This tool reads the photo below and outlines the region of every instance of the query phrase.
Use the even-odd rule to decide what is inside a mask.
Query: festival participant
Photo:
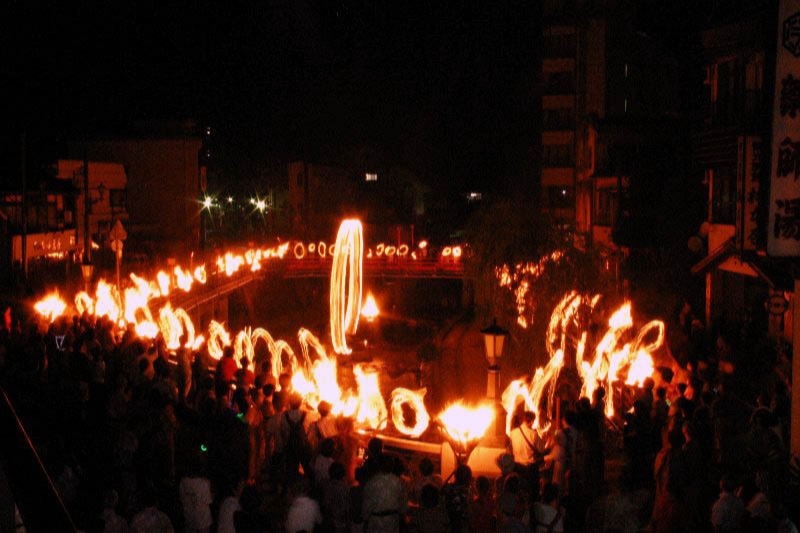
[[[242,389],[248,391],[255,385],[255,374],[250,368],[250,361],[245,355],[239,359],[240,366],[235,373],[236,386]]]
[[[229,487],[229,492],[225,497],[220,504],[217,521],[217,533],[236,533],[234,518],[236,512],[241,510],[240,497],[245,486],[245,481],[240,481],[232,491]]]
[[[338,420],[337,425],[338,433],[336,437],[337,445],[337,455],[336,459],[344,465],[347,473],[348,480],[356,480],[356,469],[358,465],[358,457],[359,441],[354,430],[354,420],[350,417],[343,417]],[[366,479],[368,477],[366,468],[362,468],[362,475]]]
[[[521,420],[516,417],[512,423],[513,428],[510,433],[509,437],[511,450],[514,457],[515,469],[521,476],[526,486],[525,490],[534,497],[538,495],[540,474],[539,469],[539,463],[546,450],[539,436],[533,428],[536,417],[535,413],[531,411],[524,411]]]
[[[202,464],[203,458],[196,452],[191,460],[187,473],[179,482],[178,492],[184,523],[184,532],[189,533],[210,533],[213,522],[211,506],[214,501],[210,481],[204,474]]]
[[[475,484],[475,488],[476,494],[470,505],[470,527],[471,531],[491,532],[496,530],[495,501],[491,480],[485,476],[477,476]]]
[[[663,433],[663,446],[655,458],[654,471],[655,489],[653,510],[650,522],[650,530],[654,533],[668,533],[681,530],[682,514],[680,500],[680,494],[676,489],[676,477],[679,473],[673,471],[673,463],[676,457],[681,451],[684,441],[682,432],[675,430]]]
[[[169,516],[158,508],[158,501],[155,490],[151,489],[144,491],[142,498],[143,509],[132,517],[130,528],[132,533],[174,533],[174,528]]]
[[[223,354],[216,366],[215,372],[215,376],[217,387],[230,384],[234,382],[238,366],[235,359],[235,351],[233,346],[226,346],[223,350]]]
[[[348,530],[348,523],[350,519],[350,509],[351,505],[350,498],[351,491],[349,482],[346,478],[345,466],[338,462],[333,462],[330,466],[328,472],[328,479],[322,484],[322,503],[323,521],[329,530],[339,533],[343,533]]]
[[[445,485],[442,490],[451,527],[453,533],[469,532],[470,505],[473,498],[472,491],[472,470],[468,465],[462,464],[457,467],[454,473],[454,481]]]
[[[533,504],[534,533],[560,533],[564,531],[564,526],[563,522],[565,511],[559,504],[558,493],[558,487],[552,483],[548,483],[543,488],[541,501]]]
[[[554,435],[553,445],[550,451],[544,456],[543,460],[542,475],[552,483],[559,487],[565,487],[567,458],[566,445],[566,434],[561,430],[557,430]]]
[[[380,470],[374,473],[364,487],[362,509],[362,517],[364,521],[364,531],[368,533],[396,533],[400,531],[401,520],[406,511],[408,500],[402,482],[394,472],[395,464],[393,457],[386,455],[380,455]]]
[[[329,469],[334,462],[335,448],[335,441],[331,437],[322,441],[319,452],[313,459],[313,482],[315,487],[320,488],[329,478]]]
[[[305,475],[293,481],[290,487],[289,495],[291,502],[283,529],[288,533],[312,532],[317,528],[322,525],[322,516],[319,505],[316,500],[309,497],[310,481]]]
[[[427,485],[432,485],[438,489],[442,488],[443,482],[442,478],[434,472],[434,465],[430,458],[426,457],[421,459],[418,466],[418,474],[413,481],[413,485],[410,496],[410,500],[413,502],[419,502],[420,495],[423,487]]]
[[[328,402],[324,400],[318,404],[317,409],[319,417],[310,424],[308,434],[313,448],[317,450],[322,441],[328,438],[334,438],[337,434],[336,422],[337,417],[331,415],[332,405]]]
[[[412,510],[410,524],[408,529],[412,533],[440,533],[449,530],[449,521],[447,513],[440,501],[440,489],[433,485],[427,484],[421,488],[419,502],[419,506]],[[476,531],[489,531],[487,530],[473,530]]]
[[[719,483],[720,491],[719,497],[713,505],[711,512],[711,523],[714,528],[715,533],[732,532],[739,530],[744,516],[745,508],[743,502],[735,495],[736,485],[731,476],[723,476]]]
[[[129,529],[128,522],[121,516],[117,512],[117,507],[119,499],[117,492],[114,489],[106,491],[103,500],[103,510],[100,518],[104,524],[103,533],[127,533]]]
[[[289,409],[280,416],[280,446],[276,451],[282,457],[285,481],[289,481],[298,475],[298,469],[302,466],[303,471],[307,476],[312,472],[311,463],[311,450],[307,435],[306,418],[306,412],[302,410],[303,398],[299,393],[293,392],[289,399]]]
[[[530,517],[525,515],[529,504],[528,494],[524,487],[522,478],[517,473],[513,473],[506,478],[503,488],[497,499],[497,525],[499,531],[516,531],[525,526],[529,523]]]

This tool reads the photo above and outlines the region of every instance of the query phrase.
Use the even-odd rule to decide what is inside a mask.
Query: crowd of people
[[[498,455],[496,475],[476,475],[463,463],[445,480],[437,472],[439,457],[410,457],[385,450],[381,439],[356,432],[352,418],[336,416],[326,401],[310,409],[285,373],[275,383],[267,358],[251,369],[246,360],[237,363],[232,347],[216,362],[203,351],[167,350],[163,339],[141,339],[131,327],[121,335],[107,318],[63,317],[50,324],[17,320],[7,311],[0,332],[0,376],[61,498],[78,528],[85,531],[288,532],[386,532],[735,531],[797,531],[788,441],[788,382],[778,361],[752,405],[737,393],[730,357],[724,353],[691,360],[681,375],[648,380],[630,396],[631,407],[610,421],[604,414],[605,390],[599,387],[591,398],[562,398],[550,433],[538,433],[535,412],[515,412],[506,453]]]

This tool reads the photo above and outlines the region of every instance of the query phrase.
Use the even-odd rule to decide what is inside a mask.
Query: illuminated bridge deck
[[[245,269],[229,277],[217,274],[210,275],[206,284],[195,284],[190,292],[173,291],[170,297],[173,306],[190,310],[216,298],[226,295],[254,281],[273,275],[293,279],[330,277],[332,262],[328,259],[304,258],[269,261],[262,264],[262,269],[256,272]],[[462,279],[466,277],[464,265],[461,261],[423,260],[406,260],[364,259],[363,264],[363,274],[364,278],[401,279]]]
[[[394,278],[461,279],[465,277],[465,270],[462,261],[446,261],[434,259],[424,259],[420,260],[404,259],[389,260],[385,259],[364,259],[363,264],[363,276],[374,278]],[[291,278],[317,278],[330,276],[331,268],[331,259],[306,258],[301,260],[292,259],[282,262],[284,277]]]

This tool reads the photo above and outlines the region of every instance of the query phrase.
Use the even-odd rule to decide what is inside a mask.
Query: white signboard
[[[774,107],[768,238],[768,254],[774,256],[800,256],[800,0],[781,0],[779,10],[776,69],[775,103]]]

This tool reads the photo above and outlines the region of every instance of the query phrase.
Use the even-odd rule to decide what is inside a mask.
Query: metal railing
[[[78,531],[69,514],[16,412],[11,401],[4,390],[0,389],[0,452],[3,470],[7,478],[16,504],[23,519],[26,530],[30,532],[69,532]]]

